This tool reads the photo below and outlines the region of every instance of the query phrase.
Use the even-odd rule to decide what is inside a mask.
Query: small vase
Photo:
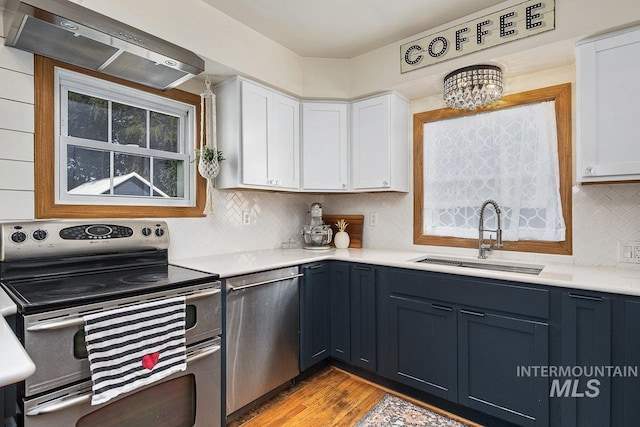
[[[345,249],[349,247],[350,242],[350,238],[347,232],[343,231],[340,231],[335,234],[334,239],[334,243],[336,248],[341,249]]]

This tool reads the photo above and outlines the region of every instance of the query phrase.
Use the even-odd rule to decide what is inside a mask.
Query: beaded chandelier
[[[491,65],[475,65],[459,69],[447,75],[444,80],[444,100],[447,106],[451,108],[463,110],[474,110],[477,108],[488,105],[500,99],[503,90],[502,71],[499,67]]]

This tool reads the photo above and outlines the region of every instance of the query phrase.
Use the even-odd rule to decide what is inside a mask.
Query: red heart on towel
[[[152,370],[153,368],[158,362],[160,355],[159,351],[154,353],[146,354],[142,359],[142,363],[143,367],[149,370]]]

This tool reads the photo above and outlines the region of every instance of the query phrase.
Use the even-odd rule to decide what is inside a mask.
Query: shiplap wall
[[[33,55],[22,51],[4,46],[4,39],[0,37],[0,221],[30,219],[34,218],[34,95],[33,69]]]

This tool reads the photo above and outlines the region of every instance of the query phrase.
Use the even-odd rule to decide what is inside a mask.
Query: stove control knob
[[[46,239],[48,237],[48,233],[45,230],[39,229],[35,231],[34,231],[32,235],[34,239],[38,241],[42,241]]]
[[[25,242],[27,238],[27,234],[23,233],[25,232],[18,231],[20,232],[14,232],[11,236],[11,240],[16,243],[21,243]]]
[[[157,228],[155,231],[156,236],[158,237],[162,237],[164,234],[164,230],[161,228]]]
[[[152,233],[152,232],[151,228],[147,227],[144,227],[142,230],[142,234],[146,237],[150,236]]]

